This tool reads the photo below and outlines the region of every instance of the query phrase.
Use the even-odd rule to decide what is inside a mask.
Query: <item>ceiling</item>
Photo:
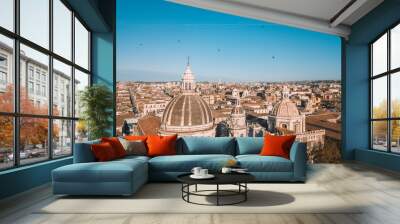
[[[299,0],[301,1],[293,0],[253,0],[249,1],[241,0],[229,0],[232,2],[245,4],[246,3],[251,6],[273,9],[284,12],[305,16],[327,20],[331,19],[331,18],[352,0]],[[308,7],[312,5],[314,7]]]
[[[351,32],[351,25],[357,21],[363,16],[384,1],[382,0],[169,0],[173,2],[215,11],[271,22],[305,29],[336,35],[347,38]]]
[[[87,26],[89,27],[92,32],[110,32],[113,27],[115,16],[113,13],[115,13],[115,0],[89,0],[85,1],[79,0],[66,0],[69,4],[79,15],[84,21]]]

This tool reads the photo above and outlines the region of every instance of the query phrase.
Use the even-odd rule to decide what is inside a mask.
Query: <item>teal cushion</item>
[[[144,161],[132,159],[130,160],[119,160],[104,162],[78,163],[68,165],[55,169],[52,173],[53,177],[53,181],[66,182],[130,182],[134,173],[142,173],[147,176],[147,163]]]
[[[165,156],[161,156],[155,157],[149,160],[149,170],[152,172],[158,171],[167,172],[173,171],[174,172],[190,172],[193,167],[202,167],[214,172],[218,171],[226,164],[229,159],[236,159],[230,155],[218,155],[212,154],[214,155],[181,155]]]
[[[74,147],[73,160],[74,163],[78,163],[95,162],[96,160],[91,150],[91,145],[94,144],[99,144],[100,142],[100,140],[95,140],[91,141],[83,142],[79,143],[75,143]]]
[[[264,140],[264,138],[262,137],[239,137],[235,139],[237,143],[236,146],[236,155],[253,154],[258,154],[260,153],[263,146]]]
[[[236,156],[237,161],[238,159],[239,164],[242,168],[246,168],[251,172],[292,172],[293,170],[293,162],[290,160],[286,159],[282,157],[272,156],[249,155],[240,155]]]
[[[129,155],[131,156],[127,156],[123,158],[116,160],[115,160],[112,162],[117,161],[126,161],[128,162],[137,160],[141,161],[146,162],[151,158],[146,156],[145,156]]]
[[[234,138],[228,137],[182,137],[178,142],[177,148],[178,150],[178,154],[192,155],[205,154],[218,154],[235,155],[235,142]]]

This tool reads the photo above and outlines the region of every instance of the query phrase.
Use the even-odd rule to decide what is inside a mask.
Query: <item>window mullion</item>
[[[14,61],[13,65],[14,77],[14,112],[18,114],[20,111],[20,107],[19,103],[20,97],[20,45],[18,38],[14,38]],[[14,115],[14,127],[13,132],[14,148],[14,166],[20,166],[20,156],[19,152],[20,146],[20,118]],[[18,36],[19,32],[20,21],[19,17],[20,1],[16,0],[14,2],[14,29]]]
[[[74,66],[71,67],[71,92],[72,90],[71,99],[72,104],[71,107],[71,117],[75,118],[75,23],[74,19],[75,17],[75,13],[76,12],[72,11],[71,20],[72,25],[71,34],[72,35],[71,42],[71,59]],[[75,131],[76,121],[72,121],[71,140],[71,145],[72,155],[74,154],[75,136]]]
[[[88,32],[88,69],[91,73],[93,71],[92,67],[91,54],[91,41],[92,43],[91,39],[92,37],[91,32]],[[90,84],[88,85],[92,85],[92,78],[90,78]]]
[[[387,106],[388,114],[388,118],[391,118],[392,116],[391,105],[391,75],[390,72],[387,76],[387,90],[388,88],[387,97],[388,101]],[[392,121],[390,120],[388,120],[387,125],[387,134],[388,146],[387,151],[390,152],[391,152],[391,147],[392,143],[391,136],[391,126]],[[390,71],[390,48],[390,29],[387,33],[387,71]]]
[[[50,116],[48,120],[48,145],[49,159],[53,158],[53,124],[52,120],[53,110],[53,91],[52,93],[53,87],[53,59],[52,55],[49,55],[49,60],[48,81],[49,84],[48,87],[49,108],[48,112]],[[53,52],[53,0],[49,0],[49,48],[50,52]]]
[[[370,79],[369,77],[370,84],[369,82],[370,87],[369,96],[370,97],[369,104],[369,115],[370,119],[369,128],[369,133],[370,139],[369,143],[370,145],[370,149],[373,149],[373,140],[374,142],[373,135],[373,120],[372,122],[373,114],[373,78],[372,80],[373,74],[373,48],[371,44],[369,48],[370,50],[369,60],[370,64],[369,69],[370,69],[369,73]]]

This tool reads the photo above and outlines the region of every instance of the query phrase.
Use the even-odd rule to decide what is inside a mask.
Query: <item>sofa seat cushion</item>
[[[130,162],[128,161],[136,160],[146,162],[151,158],[147,156],[131,155],[129,156],[127,156],[123,158],[116,160],[115,160],[112,162],[119,161],[125,161]]]
[[[204,155],[183,155],[165,156],[161,156],[155,157],[149,160],[149,170],[153,172],[157,171],[168,172],[190,172],[193,167],[200,167],[208,169],[214,172],[218,171],[226,164],[228,160],[235,159],[232,155],[226,155],[206,154]]]
[[[80,163],[72,164],[57,168],[52,172],[53,176],[53,181],[62,182],[131,182],[133,177],[139,172],[147,171],[147,163],[139,159],[121,159],[123,160],[118,160],[106,162],[102,162]],[[143,175],[147,175],[147,173],[143,173]]]
[[[239,155],[235,157],[238,160],[239,164],[242,168],[247,168],[249,172],[293,172],[293,165],[292,161],[282,157],[275,156],[271,156],[249,155]]]

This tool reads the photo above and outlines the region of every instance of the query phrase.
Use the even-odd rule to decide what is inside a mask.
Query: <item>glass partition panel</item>
[[[71,120],[67,120],[55,119],[57,120],[53,120],[53,131],[52,135],[53,149],[53,157],[60,157],[70,155],[72,154],[72,122]]]
[[[400,120],[392,120],[391,123],[391,152],[400,153]]]
[[[72,117],[72,74],[71,76],[72,70],[71,66],[65,64],[59,61],[54,59],[53,62],[53,93],[52,91],[53,97],[53,115],[65,117]]]
[[[14,31],[14,0],[1,0],[0,3],[0,26],[11,31]]]
[[[76,69],[75,72],[75,117],[80,117],[81,113],[81,109],[82,109],[80,105],[81,100],[80,100],[82,92],[88,85],[89,87],[89,75]]]
[[[14,112],[14,79],[13,66],[14,56],[13,51],[14,49],[13,44],[13,40],[2,35],[0,35],[0,112]]]
[[[387,60],[388,62],[387,55],[387,34],[384,34],[384,35],[377,40],[377,41],[372,44],[372,53],[373,51],[372,60],[372,75],[374,76],[383,73],[387,71]]]
[[[387,121],[373,121],[372,124],[372,143],[373,149],[384,151],[387,151],[387,127]]]
[[[20,34],[25,38],[47,49],[48,49],[49,45],[49,0],[20,0]]]
[[[400,76],[400,72],[396,73],[391,75],[391,89],[390,87],[391,95],[391,117],[394,118],[400,118]]]
[[[372,117],[373,119],[382,118],[386,118],[388,117],[387,112],[387,76],[376,79],[374,79],[372,84],[373,88],[372,93],[372,110],[373,112]]]
[[[49,57],[48,56],[25,45],[21,44],[20,57],[20,107],[21,113],[27,114],[46,115],[48,114],[49,100],[48,86],[49,84],[48,71],[48,67]]]
[[[395,69],[400,67],[400,25],[397,25],[396,27],[391,30],[391,69]]]
[[[53,0],[53,51],[66,59],[71,60],[72,46],[72,12],[59,0]]]
[[[88,140],[88,131],[86,122],[83,120],[77,120],[79,121],[75,121],[75,142],[83,142]]]
[[[20,120],[20,153],[19,151],[20,159],[20,164],[26,164],[38,162],[43,160],[47,160],[49,158],[48,147],[48,119],[27,117],[21,117]]]
[[[13,140],[14,136],[13,127],[14,129],[13,121],[13,117],[11,116],[0,116],[0,166],[0,170],[10,167],[14,166],[14,154],[13,147],[14,147]]]
[[[75,20],[75,63],[88,70],[89,70],[89,33],[88,31],[76,17]]]

